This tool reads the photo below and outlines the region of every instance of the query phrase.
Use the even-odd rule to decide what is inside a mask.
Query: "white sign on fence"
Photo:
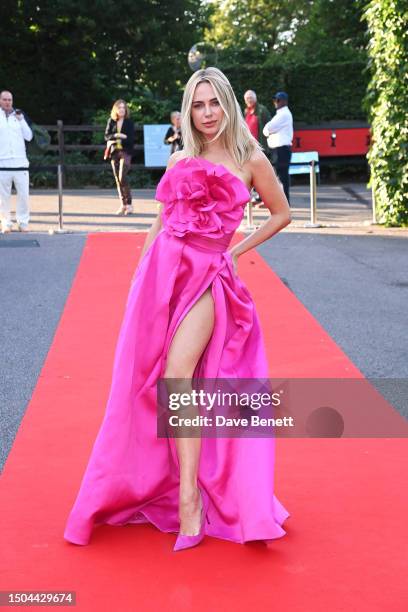
[[[145,167],[165,167],[169,158],[171,146],[164,144],[164,138],[167,131],[171,124],[157,124],[153,125],[143,125],[144,135],[144,151]]]

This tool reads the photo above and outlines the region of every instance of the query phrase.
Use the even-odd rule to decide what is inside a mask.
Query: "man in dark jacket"
[[[244,100],[246,105],[245,112],[245,120],[252,134],[259,142],[265,151],[268,151],[267,140],[263,134],[263,129],[265,125],[272,117],[266,107],[258,103],[256,93],[252,90],[247,90],[244,95]]]
[[[267,140],[263,133],[264,126],[270,120],[271,116],[266,107],[258,103],[256,93],[252,90],[247,90],[244,95],[244,100],[246,105],[245,112],[245,119],[251,133],[254,137],[262,146],[267,155],[268,147]],[[257,204],[257,208],[262,203],[258,193],[253,188],[251,201]]]

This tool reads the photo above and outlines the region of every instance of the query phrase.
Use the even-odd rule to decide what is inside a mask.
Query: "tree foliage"
[[[85,119],[97,108],[110,104],[115,98],[135,95],[147,90],[159,97],[173,95],[190,74],[186,59],[188,48],[201,37],[206,20],[206,10],[199,0],[123,0],[116,2],[108,0],[3,0],[0,4],[0,87],[10,89],[14,94],[17,104],[35,116],[35,120],[49,123],[60,117],[70,122]]]
[[[302,122],[312,124],[333,120],[353,120],[366,121],[366,112],[363,108],[362,103],[366,90],[368,79],[365,70],[366,63],[361,62],[312,63],[264,64],[260,66],[255,64],[240,64],[235,62],[222,65],[222,68],[228,77],[239,100],[243,104],[243,94],[249,88],[255,90],[258,98],[261,103],[272,109],[272,95],[280,89],[289,92],[290,106],[296,123]]]
[[[388,225],[408,225],[408,13],[406,0],[372,0],[365,6],[364,17],[368,26],[369,40],[368,44],[369,66],[371,78],[366,99],[372,129],[373,143],[368,157],[371,170],[371,185],[373,189],[380,223]]]
[[[359,2],[355,0],[314,0],[308,3],[308,7],[304,14],[304,18],[297,24],[295,35],[285,50],[285,57],[287,61],[306,61],[310,63],[321,62],[331,62],[358,61],[366,59],[365,44],[365,26],[361,20],[361,7]]]
[[[214,9],[210,18],[210,27],[207,31],[206,36],[208,40],[218,45],[220,49],[240,52],[244,51],[250,56],[261,57],[278,48],[290,35],[298,20],[303,19],[305,8],[310,3],[300,0],[222,0],[214,3]]]
[[[219,47],[221,54],[235,60],[253,62],[255,58],[272,63],[292,62],[309,63],[336,61],[355,61],[364,57],[364,26],[360,20],[361,9],[355,0],[224,0],[215,3],[215,7],[210,19],[210,27],[206,33],[207,40],[211,41]]]

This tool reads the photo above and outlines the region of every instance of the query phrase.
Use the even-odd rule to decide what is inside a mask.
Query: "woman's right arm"
[[[104,138],[106,142],[112,139],[114,139],[114,134],[115,132],[113,122],[111,118],[109,118],[107,123],[104,135]]]
[[[140,263],[143,258],[146,252],[162,228],[161,214],[163,206],[160,202],[159,207],[159,212],[148,233],[144,243],[139,261]],[[178,151],[170,155],[167,165],[166,170],[170,168],[180,159],[184,156],[183,151]]]

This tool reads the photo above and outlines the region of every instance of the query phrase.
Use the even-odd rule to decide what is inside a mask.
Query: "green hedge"
[[[368,76],[365,70],[366,66],[364,62],[341,62],[337,63],[301,64],[292,65],[266,64],[261,66],[248,64],[224,66],[222,68],[230,80],[240,103],[243,103],[243,94],[248,89],[256,90],[259,101],[272,110],[272,95],[279,90],[285,90],[289,95],[289,102],[295,121],[304,122],[311,124],[331,120],[367,120],[367,114],[363,107],[363,102],[368,82]]]
[[[368,156],[371,172],[371,184],[375,197],[378,221],[388,226],[408,226],[408,34],[408,13],[406,0],[373,0],[367,4],[365,12],[370,38],[368,48],[370,63],[371,79],[366,99],[372,126],[373,144]]]

